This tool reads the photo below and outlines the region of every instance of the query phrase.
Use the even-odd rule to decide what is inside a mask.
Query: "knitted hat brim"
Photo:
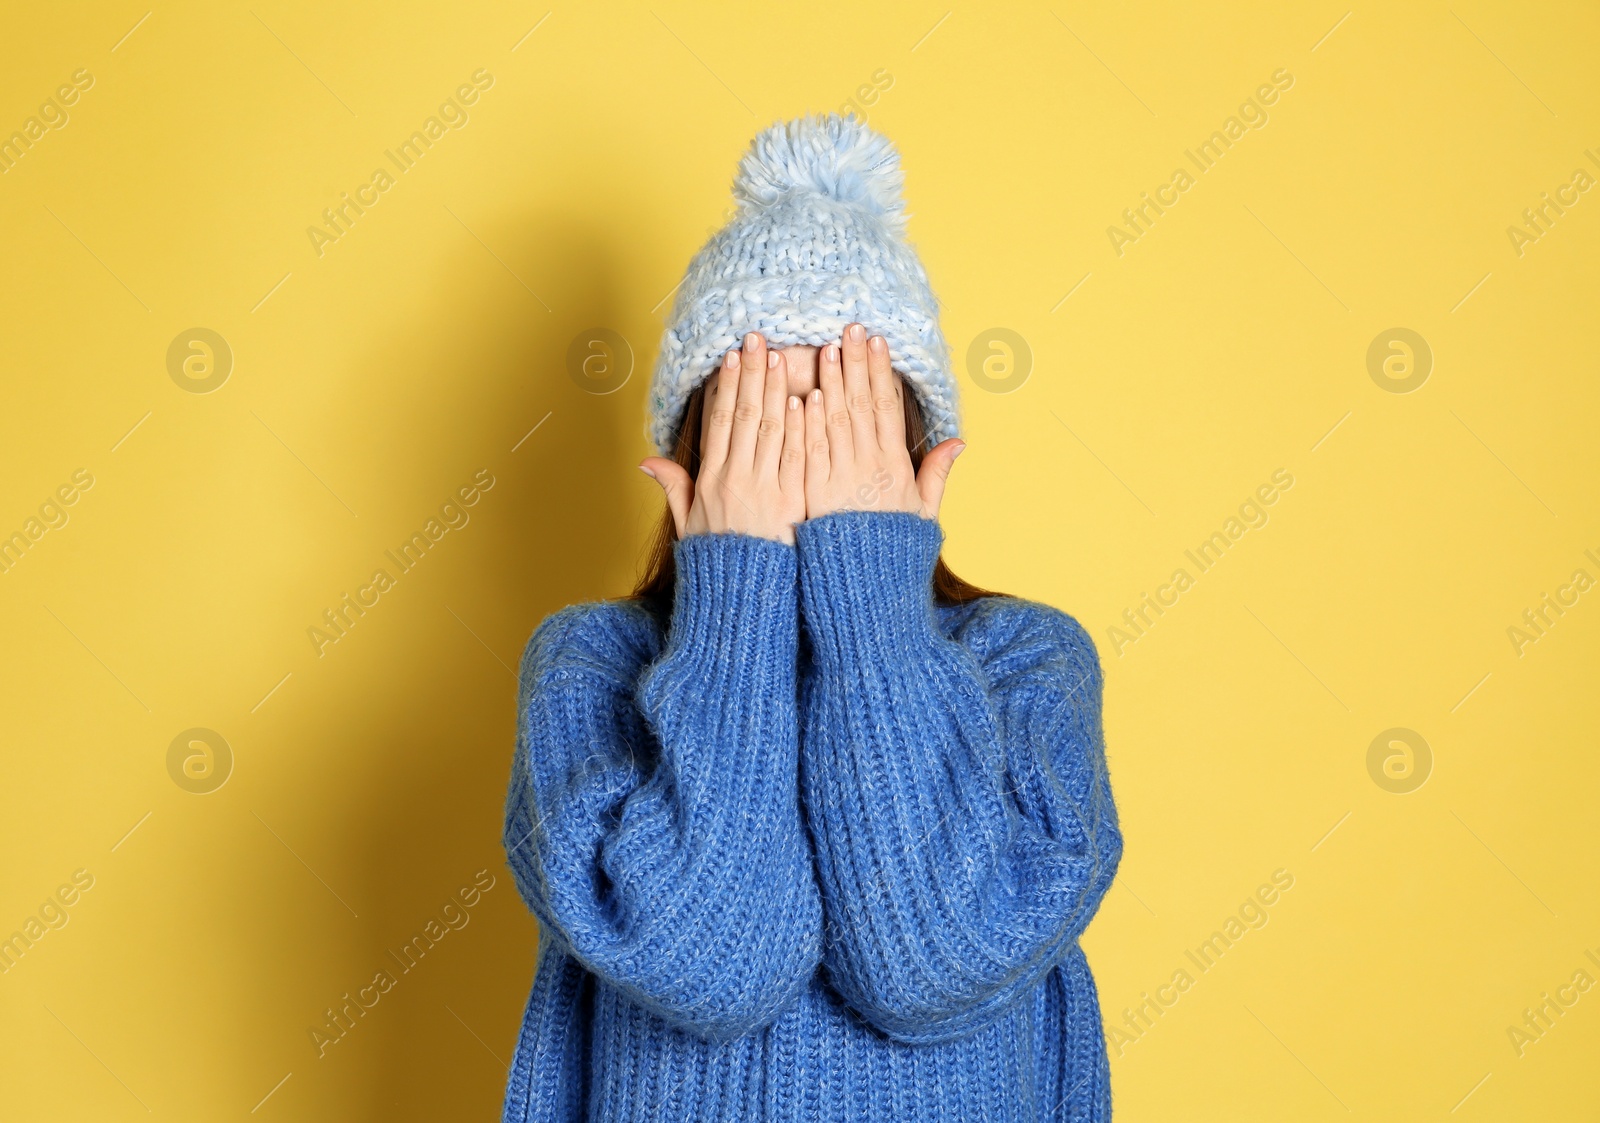
[[[652,439],[661,455],[671,455],[689,395],[715,372],[727,350],[741,347],[744,333],[758,331],[772,348],[839,343],[848,324],[861,322],[870,334],[882,335],[888,344],[891,366],[917,396],[923,416],[927,448],[956,434],[956,409],[945,389],[949,376],[942,371],[946,349],[937,322],[906,320],[903,301],[898,308],[884,308],[875,303],[873,290],[865,279],[851,274],[792,274],[744,279],[708,293],[695,306],[678,310],[678,330],[665,336],[654,386],[675,388],[674,399],[652,403]]]

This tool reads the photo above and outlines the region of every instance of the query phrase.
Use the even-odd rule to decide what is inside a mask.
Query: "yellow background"
[[[965,577],[1062,606],[1090,627],[1106,663],[1108,750],[1128,845],[1121,876],[1085,939],[1109,1024],[1187,964],[1196,984],[1139,1039],[1112,1049],[1119,1119],[1580,1120],[1600,1099],[1600,990],[1589,992],[1519,1056],[1506,1031],[1600,952],[1595,743],[1600,592],[1590,591],[1519,657],[1506,630],[1581,567],[1600,579],[1595,387],[1600,196],[1590,192],[1518,257],[1505,229],[1600,152],[1599,17],[1589,4],[1190,6],[706,5],[310,4],[11,6],[1,21],[0,135],[11,132],[80,67],[94,86],[0,181],[5,260],[0,532],[16,531],[80,467],[96,482],[0,581],[4,764],[0,936],[22,925],[75,869],[95,884],[0,980],[0,1115],[8,1119],[492,1119],[532,973],[536,931],[505,872],[499,838],[519,648],[546,612],[625,589],[661,500],[637,470],[645,382],[673,290],[691,253],[724,218],[735,162],[756,130],[779,118],[840,107],[881,69],[893,80],[864,111],[902,148],[915,239],[944,305],[970,440],[947,497],[948,558]],[[470,114],[319,258],[305,232],[480,67],[495,78]],[[1269,116],[1119,257],[1105,232],[1280,67],[1295,77]],[[470,917],[319,1060],[308,1032],[482,868],[498,879]],[[318,657],[306,630],[482,468],[497,484],[345,637]],[[1138,642],[1117,653],[1108,630],[1281,467],[1296,483]],[[979,389],[965,364],[969,343],[996,326],[1020,332],[1034,354],[1026,384],[1004,396]],[[191,726],[218,731],[236,756],[224,787],[191,795],[168,775],[168,743]],[[621,391],[597,396],[568,374],[568,344],[595,326],[628,339],[636,368]],[[1394,726],[1417,731],[1432,749],[1431,775],[1409,795],[1382,790],[1367,769],[1368,744]],[[1368,375],[1368,344],[1397,325],[1422,334],[1435,360],[1419,390],[1392,394]],[[214,393],[188,393],[167,372],[168,345],[197,325],[221,334],[235,362]],[[1295,884],[1208,973],[1185,960],[1277,868]]]

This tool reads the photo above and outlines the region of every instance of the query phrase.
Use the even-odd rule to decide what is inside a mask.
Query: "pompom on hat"
[[[752,331],[762,333],[772,347],[837,343],[847,325],[856,321],[887,340],[892,365],[919,400],[926,427],[927,448],[957,433],[957,392],[938,318],[938,304],[919,258],[906,241],[902,174],[893,144],[855,118],[831,114],[775,124],[755,137],[732,186],[738,206],[735,216],[692,259],[673,306],[651,382],[647,435],[661,454],[670,457],[689,395],[717,369],[723,355]]]

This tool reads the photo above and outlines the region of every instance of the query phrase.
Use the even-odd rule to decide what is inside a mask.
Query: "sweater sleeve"
[[[942,537],[937,524],[910,513],[843,512],[800,524],[798,542],[802,613],[814,669],[802,700],[804,802],[813,839],[826,919],[824,963],[831,982],[858,1013],[892,1038],[913,1044],[948,1040],[979,1029],[1025,998],[1074,945],[1112,881],[1122,848],[1100,737],[1100,669],[1092,642],[1075,620],[1046,606],[1000,597],[973,611],[967,643],[943,635],[935,618],[930,581]]]
[[[769,1022],[813,976],[820,958],[821,907],[798,803],[796,558],[792,546],[728,533],[690,537],[676,546],[677,583],[666,640],[638,624],[639,609],[616,605],[584,606],[555,614],[537,630],[524,657],[516,754],[508,800],[505,845],[520,888],[538,920],[584,967],[675,1027],[709,1040],[728,1040]]]

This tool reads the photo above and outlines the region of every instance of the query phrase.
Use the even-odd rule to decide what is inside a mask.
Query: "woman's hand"
[[[663,486],[680,539],[695,534],[736,532],[794,544],[794,524],[806,516],[804,438],[804,415],[799,398],[787,394],[787,372],[781,351],[768,351],[758,332],[745,336],[743,349],[727,352],[713,392],[709,390],[701,439],[700,477],[691,483],[687,471],[671,459],[648,457],[640,467]]]
[[[847,326],[841,346],[828,345],[819,356],[819,388],[809,393],[805,408],[805,517],[814,519],[839,510],[874,510],[914,512],[928,519],[936,519],[950,467],[965,445],[957,438],[948,439],[929,451],[915,474],[907,446],[901,382],[892,370],[886,341],[878,335],[867,341],[864,327],[858,323]]]

